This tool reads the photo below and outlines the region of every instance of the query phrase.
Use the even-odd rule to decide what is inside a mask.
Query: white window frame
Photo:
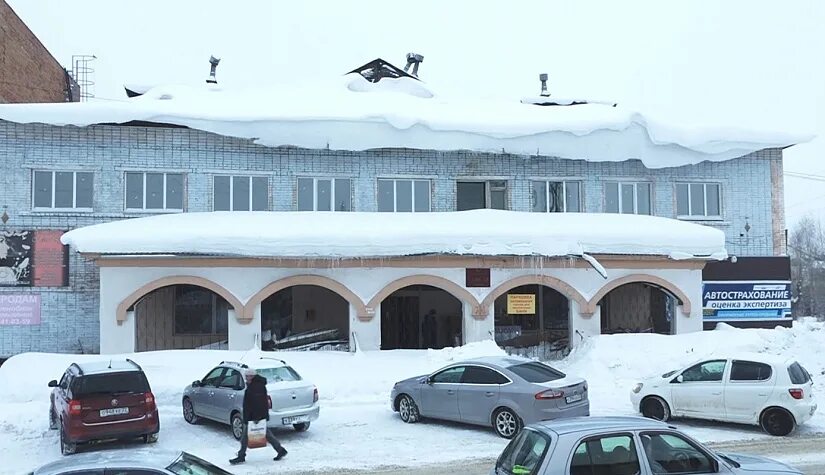
[[[543,179],[531,179],[531,192],[532,190],[532,182],[540,182],[545,184],[545,213],[552,213],[558,211],[550,211],[550,194],[549,187],[550,183],[561,183],[563,186],[562,193],[563,209],[561,212],[565,213],[570,212],[567,208],[567,183],[577,183],[579,188],[578,192],[579,198],[579,210],[574,212],[583,212],[584,205],[582,197],[583,191],[583,182],[580,180],[565,180]]]
[[[313,182],[313,212],[318,212],[318,180],[326,180],[331,181],[330,200],[330,212],[353,212],[352,201],[352,178],[348,177],[313,177],[303,176],[296,179],[296,191],[298,188],[300,179],[311,179]],[[350,188],[350,196],[349,211],[338,211],[334,205],[335,203],[336,180],[348,180]],[[295,208],[298,209],[298,193],[296,192]]]
[[[623,203],[622,198],[622,192],[621,187],[624,185],[633,185],[633,214],[639,215],[638,206],[638,184],[644,184],[648,185],[648,196],[650,211],[650,216],[654,215],[653,204],[653,189],[652,182],[640,181],[610,181],[605,183],[604,198],[604,204],[605,212],[613,214],[613,212],[607,211],[607,192],[606,188],[608,184],[616,184],[617,186],[618,198],[617,196],[618,204],[618,210],[615,214],[622,214],[622,207]]]
[[[183,212],[185,207],[186,189],[186,174],[179,172],[157,171],[126,171],[124,174],[123,186],[124,192],[124,210],[127,212],[150,213],[170,213]],[[146,203],[147,196],[146,189],[146,174],[163,174],[163,208],[157,209],[146,209]],[[127,177],[131,173],[138,173],[142,174],[142,186],[143,190],[142,195],[143,201],[142,208],[128,208],[128,200]],[[167,208],[167,178],[169,174],[182,175],[182,208]]]
[[[397,207],[397,181],[410,181],[412,184],[411,188],[412,192],[411,201],[412,205],[411,212],[413,213],[432,212],[432,182],[429,178],[410,177],[408,178],[377,178],[377,182],[386,181],[393,181],[393,212],[398,212]],[[425,211],[415,211],[415,205],[416,181],[426,181],[427,183],[428,209]],[[376,204],[377,206],[378,199],[377,198]]]
[[[85,212],[93,212],[93,207],[77,207],[77,173],[88,173],[92,174],[93,185],[92,194],[92,201],[94,205],[94,172],[86,170],[53,170],[33,169],[31,175],[31,181],[32,185],[31,190],[31,202],[33,211],[62,211]],[[56,193],[56,173],[72,173],[73,181],[72,188],[72,207],[56,207],[55,193]],[[51,207],[38,207],[35,205],[36,183],[36,173],[51,173]]]
[[[460,178],[455,180],[456,186],[456,208],[457,210],[458,192],[458,187],[459,183],[483,183],[485,186],[485,209],[493,209],[491,206],[491,193],[494,187],[492,185],[493,182],[504,182],[504,187],[495,187],[495,191],[504,191],[504,210],[510,210],[509,187],[509,179],[499,178],[480,178],[478,179],[474,178],[464,179]]]
[[[719,220],[723,219],[722,212],[722,183],[716,182],[677,182],[675,186],[675,210],[678,219],[695,220]],[[705,214],[693,214],[692,205],[692,185],[702,185],[703,195],[703,202]],[[708,209],[707,185],[712,185],[718,187],[718,203],[719,215],[707,215]],[[684,215],[678,214],[678,188],[681,184],[687,186],[687,196],[688,214]]]
[[[255,211],[253,208],[253,178],[260,178],[263,176],[257,175],[242,175],[220,174],[214,174],[212,181],[212,208],[215,212],[215,177],[229,177],[229,211],[236,211],[234,208],[234,178],[244,178],[248,179],[249,187],[249,211]],[[270,210],[269,201],[269,180],[268,176],[264,176],[267,180],[267,204],[265,210]]]

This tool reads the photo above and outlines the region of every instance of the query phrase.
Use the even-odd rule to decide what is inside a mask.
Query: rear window
[[[288,366],[283,366],[285,367],[257,369],[256,372],[267,380],[267,383],[286,381],[299,381],[302,379],[295,370]]]
[[[542,433],[529,429],[525,429],[520,432],[506,447],[497,461],[495,473],[502,475],[527,475],[536,474],[547,452],[551,442],[550,437]]]
[[[803,384],[808,382],[811,380],[810,375],[805,368],[800,365],[799,363],[795,362],[788,369],[789,374],[792,384]]]
[[[565,374],[539,362],[530,362],[509,367],[508,369],[515,374],[525,380],[532,383],[542,383],[556,380],[564,378]]]
[[[131,371],[125,372],[91,375],[88,375],[75,378],[72,389],[72,394],[74,397],[97,394],[111,394],[142,393],[149,392],[149,384],[143,372]]]

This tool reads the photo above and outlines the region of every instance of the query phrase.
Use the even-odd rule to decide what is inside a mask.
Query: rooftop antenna
[[[209,63],[211,64],[209,77],[206,79],[206,83],[211,84],[217,84],[216,75],[216,69],[221,59],[210,55]]]
[[[112,360],[110,358],[108,369],[111,369]]]
[[[550,95],[547,89],[547,85],[548,75],[547,73],[542,73],[538,76],[541,82],[541,91],[540,95],[546,97]]]
[[[414,53],[408,53],[406,57],[407,59],[407,63],[404,68],[404,72],[408,72],[411,65],[412,67],[412,71],[410,74],[415,77],[418,77],[418,69],[421,62],[423,62],[424,57],[422,55]]]

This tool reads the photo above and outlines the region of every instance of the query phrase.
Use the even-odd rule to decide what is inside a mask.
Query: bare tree
[[[790,251],[794,297],[793,310],[794,315],[801,316],[814,316],[821,319],[825,317],[825,232],[820,221],[808,216],[798,222],[791,232],[789,247]]]

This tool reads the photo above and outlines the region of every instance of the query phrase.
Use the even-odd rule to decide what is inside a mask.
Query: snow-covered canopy
[[[429,255],[507,256],[581,256],[587,258],[592,254],[646,255],[667,256],[674,259],[725,259],[726,255],[723,231],[697,224],[653,216],[587,213],[535,213],[493,210],[475,210],[458,212],[416,213],[310,212],[219,212],[168,214],[99,224],[69,231],[60,239],[82,253],[105,254],[183,254],[231,256],[306,258],[357,258]]]
[[[445,97],[435,93],[420,81],[407,77],[387,78],[373,84],[355,72],[334,80],[322,83],[240,90],[223,89],[219,86],[160,86],[149,89],[142,96],[122,101],[49,104],[20,104],[0,105],[0,119],[20,123],[86,126],[92,124],[142,121],[180,125],[224,135],[251,139],[263,145],[360,150],[386,147],[443,150],[465,150],[551,156],[598,161],[642,160],[649,169],[731,159],[765,148],[782,147],[809,140],[805,137],[733,129],[681,130],[656,123],[638,113],[604,102],[565,106],[540,106],[515,98],[504,99]]]

